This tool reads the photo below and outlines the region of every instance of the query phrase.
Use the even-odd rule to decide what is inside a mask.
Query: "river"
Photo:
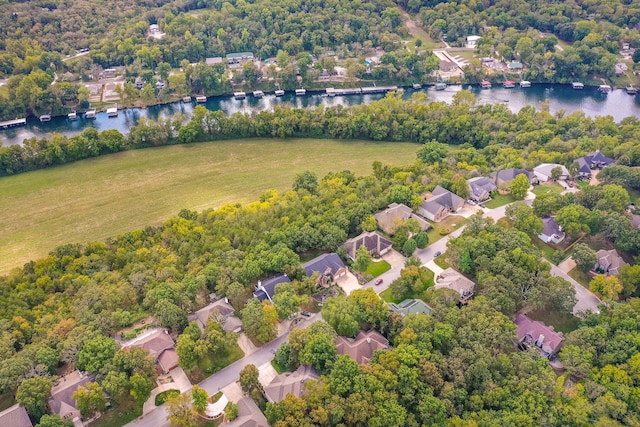
[[[482,89],[477,86],[461,85],[448,86],[444,91],[437,91],[432,87],[420,89],[427,92],[429,101],[441,101],[450,102],[456,92],[467,88],[474,93],[478,104],[495,103],[506,103],[512,111],[516,112],[530,104],[539,110],[541,102],[548,102],[550,113],[565,109],[567,113],[582,110],[589,117],[611,115],[617,123],[628,115],[640,118],[640,97],[628,95],[624,89],[613,90],[610,94],[602,94],[594,87],[588,87],[583,90],[573,90],[570,85],[533,85],[529,88],[521,88],[505,89],[501,87]],[[88,127],[93,127],[100,131],[114,128],[125,134],[142,116],[154,120],[160,117],[169,117],[176,113],[191,114],[196,103],[177,103],[155,106],[144,109],[135,108],[120,111],[118,117],[108,118],[104,112],[98,113],[95,120],[80,119],[75,121],[69,121],[64,117],[53,118],[50,122],[40,123],[38,119],[33,117],[28,120],[26,126],[0,130],[0,141],[4,145],[20,144],[25,138],[38,137],[45,137],[55,132],[68,136],[72,136],[81,132]],[[321,104],[328,106],[340,105],[351,106],[371,102],[386,96],[382,94],[351,95],[328,97],[317,94],[298,96],[288,93],[284,96],[266,95],[262,98],[255,98],[248,94],[246,99],[238,100],[228,97],[211,97],[204,105],[210,110],[221,110],[228,114],[257,111],[270,110],[276,106],[286,104],[300,108],[317,106]],[[416,91],[407,88],[403,96],[408,99]]]

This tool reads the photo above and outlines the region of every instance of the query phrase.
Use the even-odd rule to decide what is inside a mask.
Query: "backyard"
[[[556,331],[559,331],[565,334],[577,329],[580,323],[580,319],[570,314],[561,314],[554,310],[535,310],[527,313],[527,316],[534,320],[542,321],[548,325],[552,325]]]

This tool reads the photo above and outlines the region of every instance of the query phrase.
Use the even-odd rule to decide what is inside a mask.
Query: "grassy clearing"
[[[420,299],[425,301],[426,295],[427,290],[434,285],[434,274],[431,270],[425,269],[421,277],[424,286],[419,292],[415,292],[412,290],[408,293],[404,295],[401,299],[395,299],[390,288],[387,289],[379,294],[382,299],[387,302],[399,303],[407,299]]]
[[[556,250],[541,240],[537,237],[532,237],[531,240],[533,245],[539,249],[542,253],[543,257],[545,257],[549,262],[553,262],[552,258]]]
[[[453,56],[460,56],[464,58],[469,61],[470,61],[477,56],[476,55],[474,51],[464,50],[450,50],[447,52]]]
[[[575,280],[584,286],[588,289],[589,289],[589,284],[592,279],[592,278],[588,273],[584,272],[578,268],[576,267],[569,272],[568,275]]]
[[[139,404],[132,400],[129,400],[119,405],[115,404],[99,418],[91,423],[91,427],[120,427],[132,421],[142,415],[142,404]]]
[[[510,194],[498,194],[497,192],[492,196],[492,200],[484,203],[485,206],[490,209],[494,209],[516,201],[518,201]]]
[[[370,262],[365,272],[363,273],[365,276],[370,275],[374,278],[379,276],[387,271],[391,269],[391,265],[387,261],[383,260],[378,260],[380,261]]]
[[[445,219],[438,223],[431,223],[431,227],[427,232],[429,239],[429,244],[432,244],[442,238],[446,235],[459,228],[466,223],[467,219],[461,216],[447,216]],[[441,230],[449,230],[449,232],[445,234],[440,234]]]
[[[542,321],[548,325],[552,325],[556,331],[559,331],[565,334],[577,329],[580,323],[580,319],[570,314],[562,314],[552,310],[539,310],[535,311],[532,311],[526,314],[532,319]]]
[[[220,355],[211,355],[202,359],[199,364],[189,371],[185,370],[185,372],[189,378],[192,384],[198,383],[236,361],[244,357],[244,353],[236,343],[235,345],[224,354]]]
[[[14,397],[11,393],[6,394],[0,395],[0,412],[5,410],[12,406],[16,403]]]
[[[576,182],[580,190],[584,190],[586,188],[590,186],[590,184],[589,182],[577,180]]]
[[[536,196],[549,193],[555,193],[560,194],[565,189],[559,184],[555,182],[548,184],[542,184],[535,186],[532,191]]]
[[[156,225],[175,215],[183,208],[199,210],[235,202],[244,203],[256,200],[265,190],[274,189],[284,191],[290,188],[296,174],[309,169],[321,177],[331,171],[349,170],[359,175],[370,174],[372,161],[379,160],[394,166],[407,164],[414,160],[418,145],[409,143],[385,143],[315,139],[251,139],[172,146],[130,151],[0,179],[0,209],[3,213],[0,220],[0,275],[31,260],[42,258],[58,245],[99,240],[151,225]]]

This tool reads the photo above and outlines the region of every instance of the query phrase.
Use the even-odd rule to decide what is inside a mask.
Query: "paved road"
[[[275,352],[282,342],[287,340],[289,332],[266,344],[253,353],[244,357],[201,382],[198,385],[206,390],[211,395],[216,393],[221,389],[239,379],[239,373],[246,365],[251,364],[258,366],[271,361]],[[129,427],[162,427],[169,426],[167,419],[167,413],[165,405],[162,405],[145,415],[126,425]],[[298,328],[305,328],[315,321],[322,319],[321,314],[317,313],[306,320],[297,325]]]
[[[572,313],[578,317],[583,312],[590,310],[595,313],[600,313],[597,306],[602,302],[597,297],[586,288],[572,278],[555,265],[551,263],[551,275],[565,279],[573,285],[576,293],[577,302],[573,309]]]

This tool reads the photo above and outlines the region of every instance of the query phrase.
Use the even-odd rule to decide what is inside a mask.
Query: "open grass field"
[[[251,202],[268,189],[290,190],[295,175],[309,169],[321,177],[331,171],[350,170],[359,175],[370,175],[372,162],[377,159],[388,165],[405,165],[415,160],[419,145],[408,143],[385,143],[315,139],[291,139],[287,140],[251,139],[172,146],[130,151],[9,177],[0,178],[0,251],[0,274],[4,274],[30,260],[39,259],[61,244],[100,240],[154,224],[176,215],[183,208],[198,210],[234,202]]]

